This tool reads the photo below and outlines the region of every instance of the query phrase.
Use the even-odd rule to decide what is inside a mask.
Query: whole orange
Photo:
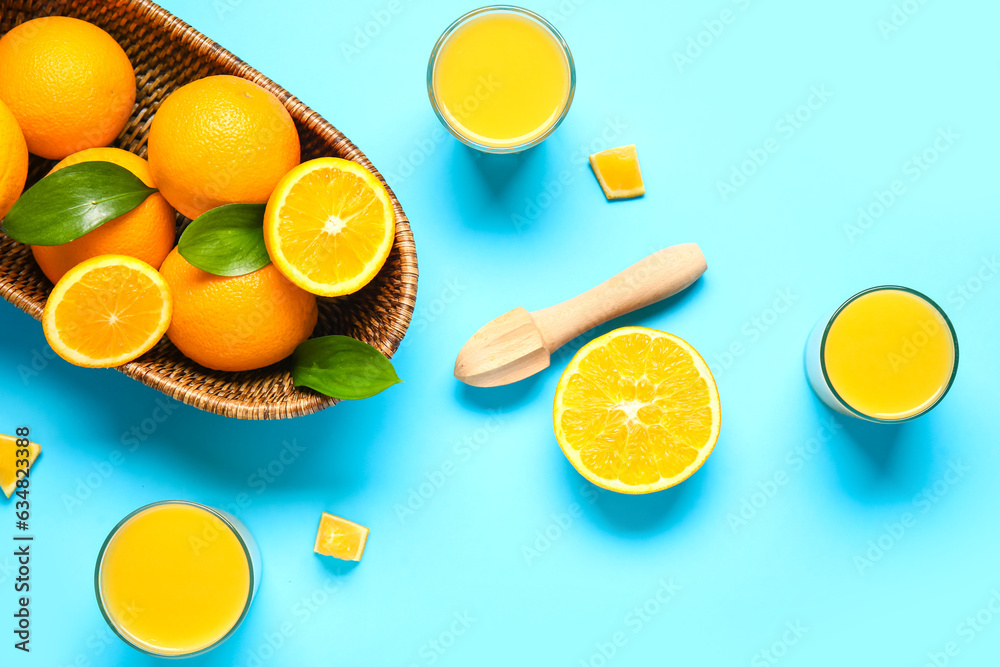
[[[182,214],[192,219],[211,208],[230,203],[265,203],[279,179],[300,161],[300,146],[297,132],[289,113],[276,97],[251,81],[231,76],[211,76],[190,83],[176,90],[165,99],[153,118],[148,137],[148,157],[153,174],[164,196]]]
[[[318,310],[315,296],[292,284],[271,264],[252,273],[234,277],[215,276],[193,266],[184,259],[175,247],[162,264],[160,271],[170,288],[173,296],[173,315],[167,336],[180,351],[197,363],[211,369],[227,371],[251,370],[275,363],[289,356],[299,344],[310,336],[317,322]]]
[[[78,19],[57,16],[34,19],[15,27],[0,39],[0,97],[7,103],[20,125],[30,152],[49,159],[60,159],[83,149],[108,145],[121,132],[131,113],[136,98],[136,81],[134,71],[125,52],[109,34],[96,26]]]
[[[153,193],[136,208],[106,223],[77,239],[65,244],[53,246],[31,246],[34,257],[46,276],[55,284],[70,269],[88,259],[105,254],[127,255],[141,260],[155,268],[159,267],[174,245],[176,220],[175,212],[159,193]],[[156,187],[146,161],[133,153],[115,148],[91,148],[71,155],[57,164],[50,173],[74,164],[93,161],[110,162],[129,170],[149,187]]]
[[[28,169],[28,153],[23,135],[15,118],[6,105],[0,99],[0,220],[4,217],[19,197],[24,187]]]

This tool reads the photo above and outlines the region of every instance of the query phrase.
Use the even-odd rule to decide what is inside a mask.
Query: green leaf
[[[335,398],[353,400],[371,397],[393,385],[401,382],[389,360],[378,349],[348,336],[333,335],[308,340],[299,345],[294,352],[292,375],[295,386],[305,386]]]
[[[3,231],[10,237],[24,244],[44,246],[58,245],[67,243],[134,209],[156,190],[147,186],[137,177],[126,169],[110,162],[85,162],[63,168],[43,178],[20,196],[3,221]]]
[[[222,276],[237,276],[251,273],[269,264],[270,260],[264,240],[263,223],[265,204],[227,204],[212,209],[199,216],[185,229],[178,243],[178,252],[192,265],[209,273]]]

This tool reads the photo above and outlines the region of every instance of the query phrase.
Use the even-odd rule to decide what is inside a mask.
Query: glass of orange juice
[[[261,569],[258,546],[244,525],[226,512],[188,501],[172,500],[150,504],[131,513],[115,526],[101,548],[96,567],[95,582],[98,604],[105,619],[116,634],[139,651],[161,657],[190,657],[210,650],[230,636],[246,616],[259,585]]]
[[[806,350],[807,373],[813,390],[829,407],[843,414],[881,423],[903,422],[923,415],[939,403],[951,387],[957,371],[959,352],[957,337],[951,322],[942,309],[928,297],[912,289],[896,286],[872,287],[854,295],[817,324],[809,338]]]
[[[427,71],[428,92],[435,112],[452,134],[471,147],[489,153],[511,153],[524,150],[538,144],[553,132],[568,112],[575,91],[575,70],[572,55],[565,41],[556,29],[540,15],[520,7],[496,5],[481,8],[465,14],[446,29],[433,48]]]

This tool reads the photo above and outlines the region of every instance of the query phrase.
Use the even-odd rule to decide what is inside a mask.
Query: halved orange
[[[598,152],[589,156],[589,161],[607,199],[622,199],[642,196],[645,192],[635,144]]]
[[[40,453],[40,445],[30,442],[26,445],[17,443],[18,438],[0,433],[0,488],[8,499],[17,488],[17,469],[29,470]]]
[[[49,296],[42,318],[45,337],[55,352],[65,360],[75,365],[94,368],[118,366],[133,360],[152,348],[167,330],[172,315],[172,302],[169,287],[157,271],[143,261],[123,255],[102,255],[83,262],[71,269],[60,279]]]
[[[267,204],[264,225],[265,242],[272,261],[287,278],[302,289],[321,296],[338,296],[356,292],[373,279],[385,262],[392,247],[395,231],[395,214],[387,190],[374,175],[358,163],[338,158],[313,159],[292,169],[279,181]]]
[[[365,527],[323,511],[313,552],[323,555],[331,556],[343,560],[360,561],[366,544],[369,529]]]
[[[718,389],[708,366],[694,348],[677,336],[644,327],[623,327],[590,341],[576,354],[564,372],[557,387],[553,412],[555,435],[563,451],[574,467],[592,483],[613,491],[630,494],[650,493],[671,487],[690,477],[706,460],[718,440],[721,418]]]

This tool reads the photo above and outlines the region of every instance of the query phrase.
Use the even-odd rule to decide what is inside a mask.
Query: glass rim
[[[197,502],[184,500],[161,500],[143,506],[131,512],[118,522],[110,532],[102,545],[98,555],[94,578],[95,589],[98,605],[102,615],[113,632],[128,645],[145,654],[162,658],[184,658],[196,656],[214,649],[231,636],[242,623],[249,611],[254,595],[254,584],[257,574],[250,549],[239,530],[226,515],[219,510]],[[246,557],[250,576],[246,602],[240,615],[229,630],[221,637],[209,645],[191,652],[183,653],[161,653],[139,644],[119,629],[106,608],[101,581],[101,574],[105,553],[112,540],[126,523],[141,513],[153,508],[166,505],[187,505],[204,510],[223,521],[236,537]]]
[[[954,326],[947,314],[933,299],[914,289],[898,285],[880,285],[863,290],[855,294],[842,303],[828,319],[820,340],[819,353],[819,365],[826,385],[837,400],[855,416],[877,423],[894,424],[909,421],[922,416],[938,405],[950,390],[955,380],[959,363],[959,342]],[[876,417],[859,411],[840,395],[829,376],[826,363],[826,344],[829,333],[838,316],[852,303],[862,296],[879,291],[899,291],[911,294],[921,299],[933,307],[940,315],[946,324],[951,335],[954,353],[951,373],[944,390],[933,402],[914,414],[902,418],[890,419]]]
[[[433,47],[427,67],[427,88],[432,107],[437,117],[453,136],[466,145],[486,153],[501,154],[515,153],[536,146],[553,133],[567,115],[575,95],[576,74],[575,65],[571,51],[566,41],[554,25],[541,15],[528,9],[513,5],[488,5],[465,13],[446,28]],[[569,90],[559,116],[548,127],[544,132],[525,142],[509,146],[497,146],[481,143],[461,134],[446,118],[439,104],[434,88],[434,70],[440,50],[458,28],[474,18],[488,14],[504,12],[521,15],[534,21],[543,27],[555,40],[562,50],[569,70]]]

